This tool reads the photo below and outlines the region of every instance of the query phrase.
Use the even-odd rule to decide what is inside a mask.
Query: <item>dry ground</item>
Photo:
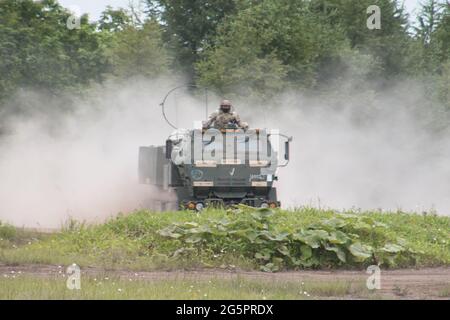
[[[116,270],[112,271],[96,268],[82,268],[82,275],[91,277],[106,276],[125,280],[131,278],[136,280],[148,282],[166,280],[179,280],[200,281],[212,279],[235,280],[239,279],[270,282],[300,282],[322,284],[336,282],[347,282],[364,284],[369,275],[364,270],[358,271],[305,271],[272,273],[237,271],[209,270],[179,271],[135,272],[124,270]],[[450,268],[428,268],[420,269],[381,270],[381,289],[372,294],[372,298],[389,299],[450,299]],[[65,274],[65,266],[26,265],[12,266],[0,265],[0,277],[8,277],[16,275],[44,278],[54,278]],[[367,298],[367,295],[356,294],[339,297],[328,297],[332,298],[348,298],[352,299]]]

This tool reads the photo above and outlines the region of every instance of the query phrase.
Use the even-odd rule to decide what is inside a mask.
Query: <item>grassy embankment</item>
[[[50,235],[42,235],[0,224],[0,264],[49,264],[66,265],[75,263],[81,266],[95,266],[107,269],[154,270],[165,270],[189,268],[216,268],[272,271],[302,269],[361,268],[371,264],[378,264],[384,267],[417,267],[450,265],[450,217],[402,213],[354,212],[338,213],[334,211],[305,208],[294,211],[271,210],[258,210],[242,207],[235,210],[209,210],[199,214],[188,212],[174,212],[158,213],[141,211],[128,215],[120,215],[100,225],[88,225],[76,222],[69,223],[61,232]]]

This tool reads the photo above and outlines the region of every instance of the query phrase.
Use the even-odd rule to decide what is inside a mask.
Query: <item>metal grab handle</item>
[[[285,167],[289,164],[290,160],[290,142],[294,141],[293,140],[293,138],[291,135],[290,137],[286,135],[280,133],[274,134],[270,133],[269,135],[268,133],[268,138],[272,135],[276,135],[282,137],[286,139],[285,144],[285,156],[284,154],[285,163],[277,166],[278,167]]]

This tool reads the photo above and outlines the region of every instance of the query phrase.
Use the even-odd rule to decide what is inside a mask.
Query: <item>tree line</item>
[[[416,17],[410,18],[398,0],[212,0],[143,0],[143,9],[138,12],[137,8],[115,9],[107,6],[98,21],[90,21],[87,15],[81,15],[78,28],[68,28],[67,23],[72,13],[54,0],[0,0],[0,102],[6,99],[20,89],[27,88],[44,90],[56,95],[68,91],[83,91],[93,83],[101,83],[110,79],[125,79],[137,76],[156,77],[168,74],[183,74],[192,82],[213,88],[219,93],[259,97],[269,99],[281,90],[314,89],[325,90],[349,72],[359,83],[368,83],[378,91],[394,82],[409,78],[425,79],[424,85],[430,93],[430,99],[444,105],[450,110],[450,8],[445,0],[424,0]],[[375,3],[381,10],[381,29],[367,29],[367,8]]]

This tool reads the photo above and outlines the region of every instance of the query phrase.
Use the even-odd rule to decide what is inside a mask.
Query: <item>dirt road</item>
[[[169,279],[197,280],[220,279],[245,279],[263,281],[277,281],[282,282],[301,281],[318,283],[342,281],[364,284],[369,276],[364,270],[358,271],[305,271],[272,273],[237,271],[209,270],[181,271],[163,271],[141,272],[122,270],[107,270],[96,268],[82,268],[82,276],[106,276],[127,279],[131,277],[144,281],[155,281]],[[450,299],[450,268],[429,268],[421,269],[381,270],[381,289],[376,291],[378,297],[391,299]],[[65,274],[65,266],[37,265],[10,266],[0,265],[0,276],[19,274],[40,277],[51,277]]]

